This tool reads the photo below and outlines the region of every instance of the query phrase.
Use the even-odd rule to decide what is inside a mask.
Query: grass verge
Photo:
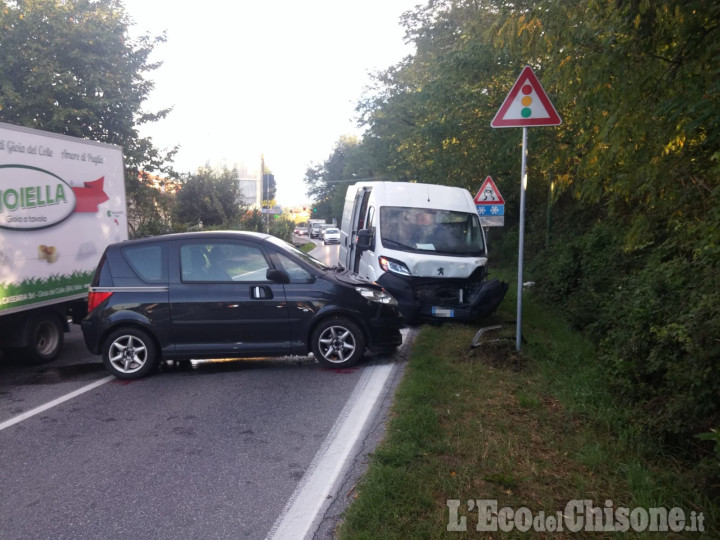
[[[470,348],[479,326],[448,324],[441,327],[424,327],[417,336],[404,379],[397,391],[384,441],[372,455],[369,469],[355,490],[355,497],[337,533],[340,539],[548,537],[548,530],[476,532],[479,514],[476,500],[497,500],[497,508],[528,508],[533,518],[544,512],[543,526],[553,527],[552,518],[563,526],[551,534],[556,538],[598,538],[719,537],[717,501],[708,501],[696,487],[702,479],[688,477],[681,463],[662,454],[658,445],[630,423],[626,412],[614,400],[607,389],[592,346],[555,315],[548,313],[527,293],[523,295],[523,334],[526,341],[519,353],[515,351],[514,324],[483,339],[507,338]],[[616,514],[619,508],[682,508],[686,517],[685,527],[700,526],[700,513],[705,533],[682,531],[661,533],[638,532],[630,525],[627,532],[572,532],[567,529],[581,518],[573,511],[569,522],[562,516],[570,500],[592,500],[592,505],[622,527],[622,515]],[[496,317],[483,326],[515,319],[515,299],[513,284]],[[466,531],[448,531],[448,527],[461,529],[464,517]]]
[[[298,248],[305,253],[308,253],[313,250],[317,247],[313,242],[308,242],[303,244]]]

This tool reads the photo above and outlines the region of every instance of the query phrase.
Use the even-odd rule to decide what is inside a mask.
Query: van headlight
[[[379,259],[379,264],[383,271],[390,272],[401,275],[410,276],[412,275],[408,267],[403,263],[399,261],[385,257],[381,256]]]
[[[355,290],[362,296],[368,300],[374,302],[391,305],[397,305],[397,301],[393,296],[382,290],[378,290],[365,287],[355,287]]]

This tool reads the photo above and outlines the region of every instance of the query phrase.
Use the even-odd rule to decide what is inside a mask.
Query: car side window
[[[163,264],[165,247],[159,244],[157,245],[147,245],[126,247],[121,250],[125,258],[131,267],[142,280],[151,283],[156,283],[167,282],[166,264]]]
[[[282,267],[287,273],[290,279],[290,283],[309,283],[313,281],[313,277],[311,273],[306,270],[293,260],[281,253],[276,253],[277,258]]]
[[[183,281],[188,282],[208,281],[213,282],[250,282],[267,281],[266,272],[269,266],[262,250],[257,247],[248,244],[225,242],[209,242],[200,244],[187,244],[180,247],[181,273]]]

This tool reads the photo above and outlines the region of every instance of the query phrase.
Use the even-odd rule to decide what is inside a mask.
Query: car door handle
[[[252,286],[251,289],[251,298],[256,299],[272,299],[273,297],[272,290],[267,286]]]

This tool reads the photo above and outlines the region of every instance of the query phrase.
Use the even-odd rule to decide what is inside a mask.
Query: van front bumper
[[[504,298],[509,285],[496,279],[491,280],[463,279],[414,278],[385,273],[376,281],[397,299],[399,308],[407,324],[415,324],[425,321],[438,321],[446,319],[464,321],[472,321],[491,315],[497,308]]]

